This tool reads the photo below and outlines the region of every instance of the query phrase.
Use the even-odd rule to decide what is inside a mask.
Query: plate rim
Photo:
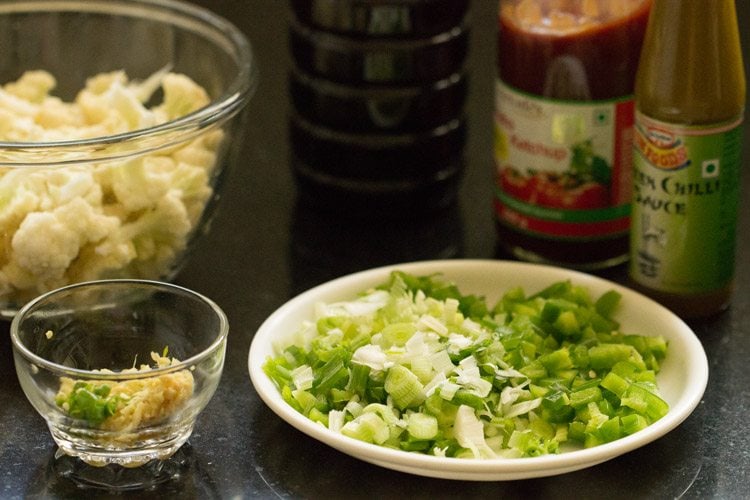
[[[548,476],[570,472],[595,465],[639,448],[669,433],[689,417],[701,401],[708,383],[709,369],[706,353],[695,332],[680,318],[668,309],[642,294],[620,283],[580,271],[543,264],[507,260],[479,259],[450,259],[413,261],[386,265],[359,271],[341,276],[315,286],[289,299],[269,315],[255,331],[248,354],[248,371],[253,385],[260,398],[276,415],[301,432],[352,457],[387,468],[424,476],[464,480],[504,480]],[[439,457],[393,449],[360,441],[331,431],[301,415],[279,397],[279,390],[262,370],[261,343],[272,341],[263,334],[289,312],[309,302],[321,294],[334,293],[340,288],[350,286],[362,281],[379,282],[393,270],[413,271],[420,273],[443,272],[486,267],[515,270],[566,276],[576,283],[583,281],[615,289],[626,297],[635,297],[648,303],[679,328],[678,335],[690,356],[685,362],[691,367],[691,390],[681,394],[676,407],[671,404],[669,412],[661,419],[635,434],[594,447],[538,457],[518,458],[490,458],[484,459]],[[362,283],[359,290],[369,285]]]

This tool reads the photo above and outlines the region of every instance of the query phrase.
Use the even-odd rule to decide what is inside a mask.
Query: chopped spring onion
[[[395,271],[387,282],[350,300],[316,306],[316,318],[302,325],[295,341],[264,363],[264,372],[275,382],[286,402],[316,423],[353,438],[387,447],[448,457],[529,457],[558,452],[565,442],[588,447],[619,439],[642,429],[664,416],[670,408],[657,392],[656,375],[668,348],[663,337],[623,334],[615,318],[621,295],[612,290],[593,300],[586,288],[562,280],[530,296],[517,286],[509,291],[491,308],[482,297],[462,294],[455,284],[442,280],[438,275],[418,277]]]
[[[115,413],[120,397],[110,395],[111,388],[107,385],[95,385],[79,381],[75,383],[73,389],[66,397],[58,396],[56,400],[56,404],[64,409],[71,417],[86,420],[95,425],[102,422]]]

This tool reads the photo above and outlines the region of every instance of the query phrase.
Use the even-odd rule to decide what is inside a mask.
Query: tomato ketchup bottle
[[[628,259],[629,237],[635,75],[652,0],[499,0],[498,80],[496,90],[494,155],[496,168],[496,186],[494,200],[499,244],[518,258],[584,269],[602,268],[622,263]]]

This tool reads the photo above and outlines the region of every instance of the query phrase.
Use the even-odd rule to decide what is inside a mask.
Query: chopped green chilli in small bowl
[[[460,479],[507,479],[560,473],[597,463],[652,440],[679,424],[693,410],[705,388],[707,365],[700,343],[683,323],[664,308],[622,286],[576,272],[532,264],[461,260],[406,264],[360,273],[361,287],[356,288],[356,275],[338,279],[291,300],[263,325],[250,350],[250,374],[264,401],[291,424],[343,451],[386,467],[437,477],[440,461],[456,469],[445,476]],[[699,368],[694,374],[698,387],[675,393],[673,342],[678,356],[693,355]],[[656,315],[654,321],[621,323],[620,317],[633,318],[640,312]],[[668,364],[667,396],[662,394],[662,365]],[[542,464],[510,470],[502,469],[510,462]],[[274,340],[263,334],[273,326]]]

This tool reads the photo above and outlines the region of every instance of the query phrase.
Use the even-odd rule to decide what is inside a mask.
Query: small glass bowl
[[[197,417],[214,394],[222,374],[228,329],[227,317],[213,301],[195,292],[172,284],[142,280],[101,280],[71,285],[40,296],[23,307],[10,325],[16,370],[22,389],[33,406],[45,420],[58,447],[58,456],[76,457],[92,467],[114,466],[137,468],[153,461],[165,461],[182,446],[191,434]]]
[[[52,98],[43,101],[35,92],[47,91],[45,79],[37,76],[16,85],[15,93],[26,99],[19,110],[39,108],[32,117],[4,117],[0,145],[0,315],[10,319],[25,302],[45,292],[74,283],[113,278],[169,281],[174,277],[198,239],[207,232],[229,166],[235,163],[242,143],[243,111],[257,88],[257,65],[247,37],[230,22],[198,6],[173,0],[0,0],[0,86],[42,70],[55,79],[49,94],[70,105],[90,81],[92,98],[78,103],[75,112],[61,111]],[[205,95],[183,80],[173,80],[174,106],[160,114],[153,110],[168,100],[167,83],[137,86],[137,98],[121,89],[156,80],[167,71],[187,77],[205,91]],[[91,78],[123,72],[127,82]],[[24,134],[28,128],[54,133]],[[116,112],[121,119],[115,126],[108,126]],[[81,114],[87,122],[66,123]],[[15,125],[13,135],[5,132],[9,122]],[[132,103],[138,102],[152,113],[146,113]],[[112,82],[104,92],[103,82]]]

